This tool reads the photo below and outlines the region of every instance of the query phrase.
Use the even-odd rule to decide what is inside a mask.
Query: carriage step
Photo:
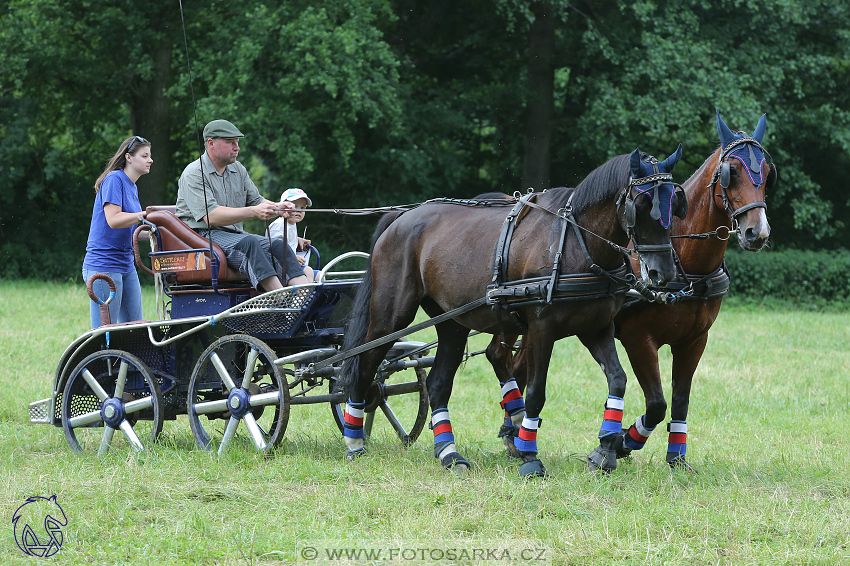
[[[29,404],[29,414],[31,423],[40,424],[52,424],[52,398],[47,398]]]

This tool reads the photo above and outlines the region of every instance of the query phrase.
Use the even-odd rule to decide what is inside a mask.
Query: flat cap
[[[206,125],[203,131],[203,136],[204,140],[212,138],[223,138],[227,139],[236,138],[243,138],[244,136],[232,123],[226,120],[213,120]]]

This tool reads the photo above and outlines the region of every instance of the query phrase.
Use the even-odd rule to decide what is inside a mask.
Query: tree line
[[[9,0],[0,9],[0,242],[1,277],[75,277],[82,262],[94,195],[93,182],[121,140],[132,134],[150,139],[155,165],[139,182],[142,205],[174,203],[179,172],[199,154],[197,127],[219,117],[233,121],[246,135],[240,157],[264,195],[275,201],[288,186],[304,188],[319,208],[359,208],[412,203],[442,196],[465,198],[486,192],[575,185],[597,165],[637,147],[663,159],[681,142],[686,150],[674,177],[681,183],[716,149],[715,108],[731,127],[751,132],[762,113],[768,114],[765,144],[780,172],[780,183],[767,199],[774,248],[833,249],[847,247],[850,201],[844,187],[844,167],[850,165],[850,3],[846,0],[463,0],[243,0],[237,3],[214,0],[184,1],[185,39],[178,0],[140,5],[129,0]],[[376,218],[315,213],[306,217],[312,239],[325,250],[366,249]]]

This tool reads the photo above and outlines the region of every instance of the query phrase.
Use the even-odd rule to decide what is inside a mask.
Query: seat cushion
[[[209,249],[210,242],[192,229],[174,215],[175,206],[151,206],[146,208],[147,214],[145,219],[157,226],[161,245],[160,251],[177,251],[191,249]],[[220,261],[218,272],[218,281],[246,281],[248,277],[228,266],[224,252],[218,245],[213,242],[212,247]],[[203,284],[210,285],[212,281],[209,269],[196,271],[180,271],[174,272],[177,284]],[[209,262],[209,252],[204,254]]]

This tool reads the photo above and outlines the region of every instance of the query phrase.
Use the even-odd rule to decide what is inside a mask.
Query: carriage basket
[[[220,322],[232,332],[271,333],[289,333],[297,322],[303,312],[317,295],[314,288],[300,288],[291,293],[276,293],[269,296],[261,295],[245,302],[234,308],[229,310],[228,316]]]

